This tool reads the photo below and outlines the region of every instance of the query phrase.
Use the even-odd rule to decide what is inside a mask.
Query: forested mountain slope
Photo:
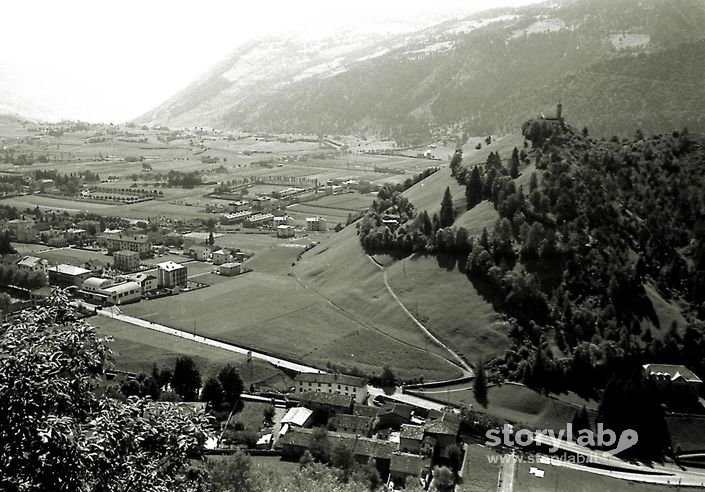
[[[439,131],[473,135],[514,131],[523,121],[541,112],[551,112],[558,98],[562,100],[576,127],[588,126],[595,135],[625,134],[640,126],[648,133],[670,131],[676,121],[693,129],[704,129],[702,86],[705,67],[701,57],[705,23],[705,2],[694,0],[664,2],[657,0],[576,0],[510,9],[494,10],[451,21],[414,33],[382,38],[341,35],[312,43],[267,40],[246,45],[195,83],[138,120],[176,126],[208,125],[243,129],[323,133],[380,132],[403,142],[423,141]]]
[[[387,253],[399,258],[431,254],[442,268],[455,261],[467,280],[491,304],[509,328],[512,347],[490,364],[496,374],[556,391],[569,388],[588,393],[603,387],[617,366],[643,361],[685,364],[700,374],[705,373],[705,302],[705,137],[684,130],[648,138],[638,132],[634,140],[598,140],[555,121],[539,119],[524,124],[525,146],[507,156],[491,153],[484,165],[465,166],[460,152],[451,161],[451,173],[465,189],[470,212],[490,201],[500,216],[493,227],[473,236],[455,220],[464,211],[456,209],[450,193],[436,198],[441,204],[438,215],[416,210],[401,193],[391,189],[382,191],[368,213],[358,223],[361,244],[370,253]],[[392,212],[401,215],[400,227],[386,227],[380,219]],[[462,305],[457,308],[460,316],[472,320],[474,301],[468,299],[465,312]]]

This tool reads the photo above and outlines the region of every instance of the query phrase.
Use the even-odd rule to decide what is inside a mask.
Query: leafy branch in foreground
[[[133,397],[124,403],[99,396],[94,390],[110,360],[111,352],[92,327],[77,318],[66,296],[60,293],[53,296],[45,306],[26,311],[12,324],[5,324],[0,330],[0,467],[0,489],[14,491],[37,490],[73,491],[195,491],[203,489],[204,474],[190,468],[191,459],[199,457],[208,433],[209,422],[205,416],[183,412],[176,406]]]

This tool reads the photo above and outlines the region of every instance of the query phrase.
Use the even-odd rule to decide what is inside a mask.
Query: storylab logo
[[[540,445],[548,447],[551,453],[555,453],[561,450],[570,451],[571,446],[578,446],[588,449],[599,449],[613,456],[636,445],[638,441],[638,433],[632,429],[625,430],[618,435],[612,429],[605,429],[602,423],[598,423],[596,431],[582,429],[574,433],[572,424],[568,422],[566,429],[555,432],[551,430],[543,430],[533,431],[526,429],[515,430],[511,425],[505,424],[502,429],[491,429],[486,432],[486,445],[492,447],[503,445],[510,447],[518,446],[525,447],[532,445]]]

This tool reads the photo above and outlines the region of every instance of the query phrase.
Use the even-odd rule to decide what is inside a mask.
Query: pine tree
[[[535,172],[531,174],[529,186],[529,191],[530,193],[537,189],[538,187],[538,180],[537,175]]]
[[[450,162],[451,175],[456,176],[461,167],[462,163],[463,155],[461,149],[457,149],[453,155]]]
[[[509,173],[511,178],[514,179],[518,178],[519,174],[519,155],[518,148],[514,147],[510,161],[510,166]]]
[[[483,185],[479,170],[477,166],[474,166],[472,170],[466,186],[466,190],[467,210],[471,209],[482,201],[482,191]]]
[[[439,221],[440,227],[450,227],[454,223],[455,217],[455,212],[453,206],[452,197],[449,188],[447,186],[441,203],[441,207],[439,217]]]

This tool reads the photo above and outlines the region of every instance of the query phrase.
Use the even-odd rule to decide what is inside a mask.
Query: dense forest
[[[633,139],[594,139],[587,133],[547,120],[532,120],[523,125],[525,145],[507,157],[505,165],[498,154],[492,152],[483,166],[464,167],[460,151],[450,161],[452,175],[465,186],[468,209],[485,199],[491,201],[500,217],[493,230],[486,230],[478,237],[468,237],[467,231],[452,226],[456,211],[446,190],[439,215],[429,218],[425,211],[417,213],[401,193],[384,190],[358,225],[361,244],[370,253],[387,252],[395,255],[452,253],[463,257],[467,277],[509,323],[514,347],[487,365],[493,376],[522,381],[532,386],[551,391],[575,390],[589,397],[605,386],[617,369],[634,368],[641,362],[683,363],[698,373],[705,373],[705,242],[704,139],[685,130],[648,137],[638,130]],[[647,289],[679,308],[685,322],[661,326]],[[382,219],[391,213],[400,216],[401,226],[389,228]],[[528,188],[516,184],[514,177],[529,172]]]

